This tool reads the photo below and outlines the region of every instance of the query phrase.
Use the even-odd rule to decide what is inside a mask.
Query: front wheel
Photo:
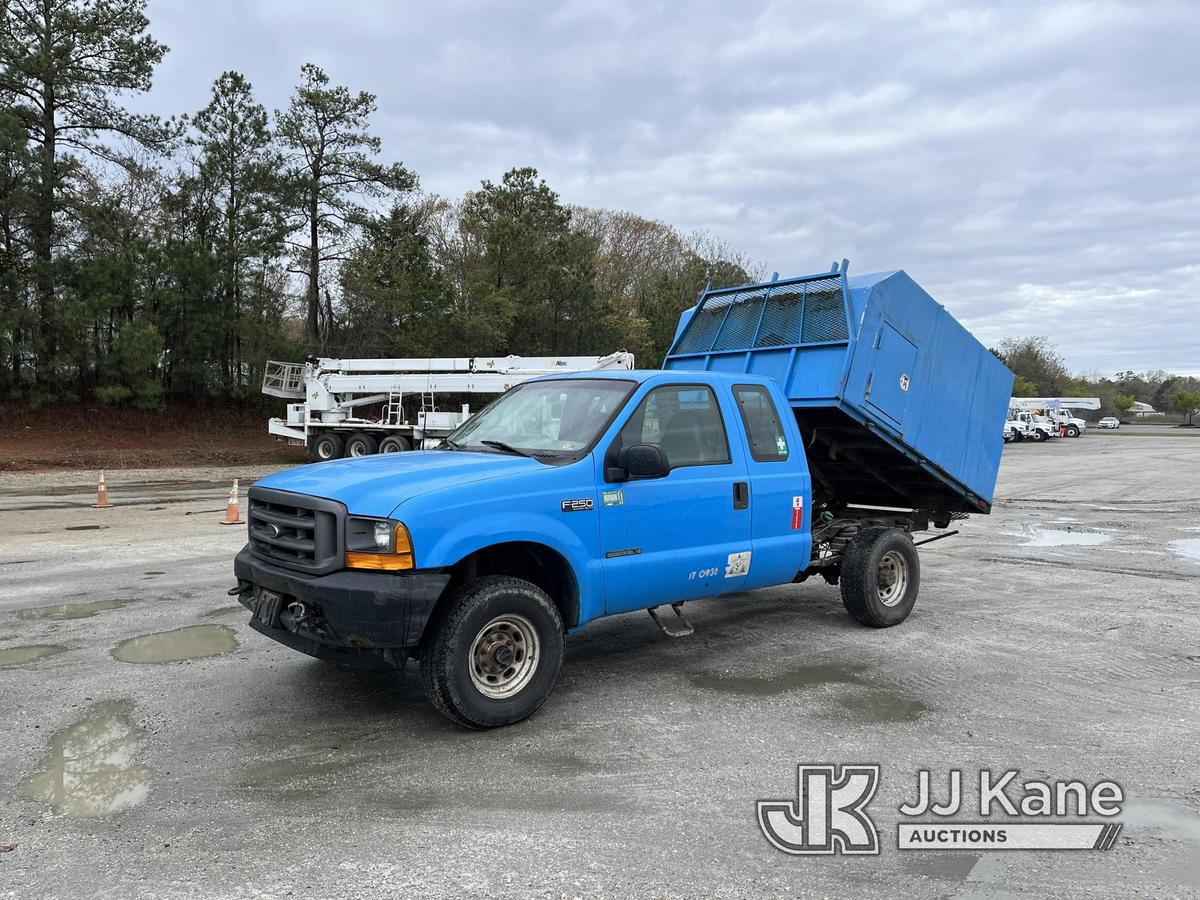
[[[1067,436],[1072,438],[1076,438],[1080,436],[1080,431],[1078,427],[1072,424],[1072,425],[1067,426],[1066,432]]]
[[[425,695],[438,710],[457,724],[474,729],[492,728],[519,722],[537,710],[553,690],[561,669],[564,650],[564,627],[558,610],[545,591],[524,580],[505,576],[486,576],[459,587],[428,626],[421,647],[421,673]]]
[[[873,526],[861,530],[847,546],[841,566],[840,585],[843,604],[851,615],[862,624],[878,628],[889,627],[903,622],[914,608],[919,588],[920,572],[919,556],[909,534],[897,528],[882,526]]]
[[[1034,441],[1040,443],[1046,441],[1049,436],[1046,431],[1038,430],[1034,430],[1032,436]]]

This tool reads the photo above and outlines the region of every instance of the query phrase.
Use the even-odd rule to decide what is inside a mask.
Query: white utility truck
[[[471,416],[470,404],[462,401],[472,395],[498,395],[525,380],[543,375],[598,370],[633,370],[633,354],[622,351],[603,356],[563,357],[478,357],[363,359],[308,358],[304,363],[266,361],[262,393],[289,400],[286,419],[270,418],[268,432],[295,445],[307,447],[314,461],[403,451],[435,444]],[[444,409],[438,404],[454,402],[454,408]]]
[[[1009,405],[1013,409],[1044,416],[1059,435],[1064,433],[1068,437],[1079,437],[1086,429],[1086,421],[1074,414],[1074,410],[1098,410],[1100,406],[1100,399],[1095,397],[1088,398],[1080,397],[1054,397],[1052,398],[1012,398]]]

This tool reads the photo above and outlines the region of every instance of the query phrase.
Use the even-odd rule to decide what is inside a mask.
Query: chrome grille
[[[341,565],[343,550],[342,534],[345,511],[341,504],[322,498],[256,487],[249,490],[248,531],[251,549],[256,556],[280,565],[317,573],[327,572]]]

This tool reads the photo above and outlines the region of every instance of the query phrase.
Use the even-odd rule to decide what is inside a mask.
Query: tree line
[[[265,360],[318,354],[364,356],[592,354],[627,348],[649,365],[662,358],[680,313],[709,281],[722,287],[758,276],[744,256],[705,234],[682,235],[671,226],[626,213],[566,206],[533,168],[515,168],[456,201],[420,193],[417,173],[385,157],[372,123],[377,97],[335,83],[319,66],[305,64],[286,109],[268,111],[245,77],[233,70],[216,77],[205,108],[167,119],[130,112],[121,99],[146,90],[168,48],[150,34],[144,0],[0,0],[0,396],[32,404],[81,397],[156,406],[166,398],[255,396]]]

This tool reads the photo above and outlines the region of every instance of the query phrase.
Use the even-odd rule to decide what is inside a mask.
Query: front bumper
[[[417,647],[436,603],[451,576],[434,571],[393,574],[342,570],[325,575],[309,575],[263,561],[245,547],[234,560],[238,601],[253,613],[251,627],[291,647],[322,657],[312,646],[351,651],[408,650]],[[301,603],[303,611],[292,605]]]

